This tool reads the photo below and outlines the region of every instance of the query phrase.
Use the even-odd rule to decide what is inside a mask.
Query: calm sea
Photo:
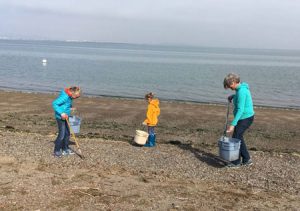
[[[146,92],[153,91],[159,98],[164,99],[202,102],[219,103],[226,103],[226,97],[233,92],[223,89],[223,80],[225,75],[230,72],[234,72],[240,75],[242,80],[249,83],[255,105],[259,105],[279,107],[293,107],[300,108],[300,51],[215,48],[165,46],[138,45],[128,44],[79,42],[45,41],[0,40],[0,89],[42,92],[56,92],[69,85],[79,84],[83,89],[85,95],[130,97],[142,98]],[[41,63],[43,59],[47,60],[46,64]]]

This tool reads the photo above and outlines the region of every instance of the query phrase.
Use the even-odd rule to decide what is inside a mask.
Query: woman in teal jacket
[[[234,104],[234,111],[233,109],[234,118],[230,125],[227,129],[227,133],[233,133],[232,137],[241,140],[240,152],[240,156],[242,159],[242,165],[252,165],[252,161],[245,142],[243,136],[245,132],[250,126],[253,122],[255,113],[253,107],[253,103],[251,95],[248,84],[243,82],[243,83],[240,82],[240,78],[237,74],[230,73],[225,77],[224,82],[224,88],[227,89],[229,88],[236,91],[236,94],[228,97],[228,100]],[[230,163],[227,167],[239,167],[241,163],[240,157],[239,159]]]
[[[58,135],[55,141],[54,154],[55,157],[60,157],[64,155],[74,154],[70,148],[69,147],[70,132],[69,129],[66,119],[70,116],[71,112],[72,104],[73,99],[80,97],[80,88],[75,86],[64,89],[59,94],[58,98],[53,101],[52,106],[55,112],[55,117],[57,122],[58,128]]]

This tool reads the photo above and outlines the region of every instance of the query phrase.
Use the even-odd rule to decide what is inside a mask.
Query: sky
[[[148,44],[184,45],[195,46],[247,48],[286,49],[300,49],[300,0],[75,0],[51,0],[47,1],[35,0],[0,0],[0,38],[26,39],[68,40]]]

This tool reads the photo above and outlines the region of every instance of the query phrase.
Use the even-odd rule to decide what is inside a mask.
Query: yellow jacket
[[[156,126],[158,122],[158,116],[160,115],[159,100],[157,99],[153,99],[149,102],[146,116],[147,117],[144,121],[144,123],[145,123],[149,126]]]

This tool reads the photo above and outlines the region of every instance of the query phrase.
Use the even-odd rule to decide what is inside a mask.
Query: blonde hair
[[[240,77],[238,75],[233,73],[229,73],[224,79],[223,84],[225,89],[229,88],[230,86],[230,84],[231,86],[233,82],[240,83]]]
[[[148,100],[149,98],[152,99],[154,98],[154,93],[150,92],[145,95],[145,99]]]

